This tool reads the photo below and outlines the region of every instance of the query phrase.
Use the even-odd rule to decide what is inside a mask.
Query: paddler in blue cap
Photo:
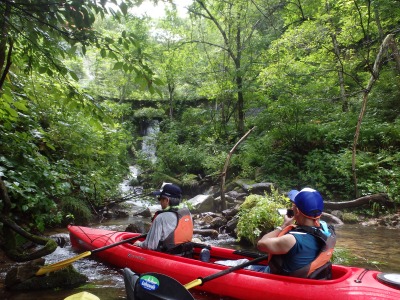
[[[288,196],[292,203],[292,208],[294,212],[294,217],[285,216],[283,224],[262,237],[258,242],[257,247],[260,251],[268,253],[269,257],[268,267],[263,271],[275,274],[305,278],[324,279],[330,279],[331,275],[331,265],[330,260],[336,240],[336,238],[333,227],[320,220],[324,206],[322,197],[319,192],[311,188],[306,187],[299,191],[295,190],[289,191]]]

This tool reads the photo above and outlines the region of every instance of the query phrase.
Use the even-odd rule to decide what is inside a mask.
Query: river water
[[[355,258],[350,265],[380,270],[384,272],[393,272],[400,273],[400,230],[389,229],[382,227],[367,227],[360,225],[344,225],[336,228],[338,237],[337,248],[342,249],[346,249],[351,256]],[[118,269],[103,264],[91,256],[86,258],[81,259],[73,263],[74,267],[89,278],[88,282],[85,286],[72,290],[62,290],[19,292],[12,292],[4,290],[4,279],[6,274],[15,264],[0,256],[1,263],[0,270],[0,299],[20,300],[33,299],[49,300],[62,299],[70,295],[83,291],[88,291],[96,295],[103,300],[125,299],[126,297],[123,278]],[[59,248],[53,253],[46,257],[46,263],[54,263],[77,255],[77,252],[71,249],[69,242],[64,248]],[[130,217],[124,219],[110,220],[105,223],[91,225],[94,227],[100,226],[115,230],[123,231],[134,218]],[[221,298],[213,295],[202,293],[192,290],[192,292],[196,300],[222,300]],[[240,248],[233,239],[228,241],[219,241],[218,244],[229,248]],[[55,236],[61,236],[70,241],[66,229],[54,233]],[[223,300],[229,300],[225,298]]]

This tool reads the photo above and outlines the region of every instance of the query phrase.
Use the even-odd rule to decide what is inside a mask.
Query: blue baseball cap
[[[156,196],[163,196],[175,198],[181,198],[182,194],[182,192],[179,186],[169,183],[164,183],[159,191],[154,191],[152,194]]]
[[[291,190],[288,194],[289,199],[295,204],[304,215],[314,218],[318,217],[322,214],[324,205],[323,204],[323,199],[319,192],[313,189],[309,188],[304,188],[299,191],[295,190]]]

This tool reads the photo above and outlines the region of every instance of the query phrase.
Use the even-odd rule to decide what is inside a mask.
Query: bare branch
[[[355,196],[358,197],[357,179],[356,170],[356,154],[359,135],[360,133],[361,125],[366,109],[367,102],[369,93],[371,90],[373,85],[379,76],[379,68],[381,64],[382,58],[387,48],[390,43],[390,41],[394,39],[394,35],[389,33],[384,40],[381,45],[374,64],[371,75],[370,79],[364,91],[362,106],[359,116],[354,137],[352,152],[352,169],[354,184],[355,192]]]

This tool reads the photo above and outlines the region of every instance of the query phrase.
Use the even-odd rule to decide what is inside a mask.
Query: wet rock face
[[[387,215],[380,218],[371,219],[361,222],[362,225],[367,226],[384,226],[390,228],[396,229],[400,229],[400,212],[399,211],[398,213]]]
[[[134,214],[132,215],[135,216],[140,216],[146,218],[150,218],[152,215],[150,210],[147,206],[146,208],[143,208],[139,210]]]
[[[141,233],[145,233],[149,231],[151,224],[150,220],[146,219],[139,219],[130,224],[126,227],[125,231],[130,232]]]
[[[76,287],[81,285],[88,281],[88,277],[79,273],[71,265],[61,270],[49,273],[47,275],[39,276],[35,275],[39,268],[44,265],[44,259],[38,259],[16,267],[12,269],[6,274],[5,283],[6,288],[13,291],[24,291],[39,290],[59,288],[67,288]]]
[[[37,259],[16,267],[12,269],[6,274],[5,283],[6,287],[11,287],[26,281],[35,276],[36,271],[42,266],[44,265],[45,261],[45,259],[41,258]]]

